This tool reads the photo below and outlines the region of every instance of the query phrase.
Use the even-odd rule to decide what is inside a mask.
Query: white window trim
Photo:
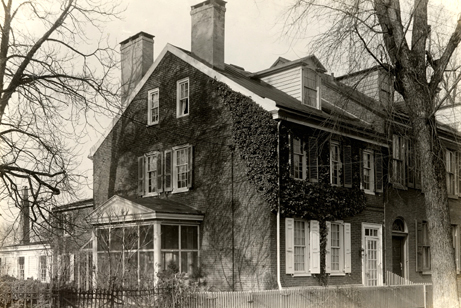
[[[160,240],[160,245],[158,248],[160,256],[160,260],[159,261],[163,259],[163,255],[162,257],[163,252],[169,252],[176,251],[179,253],[179,257],[178,264],[179,262],[179,267],[181,267],[181,253],[184,252],[193,252],[197,251],[197,263],[199,267],[200,265],[200,256],[201,252],[200,241],[200,226],[197,224],[185,224],[177,223],[179,224],[169,223],[161,223],[160,226],[160,231],[163,226],[178,226],[179,228],[178,233],[179,231],[178,240],[178,249],[162,249],[162,244]],[[197,249],[183,249],[181,246],[181,228],[183,227],[197,227]],[[188,274],[185,275],[188,276]],[[155,251],[155,246],[154,249]]]
[[[148,157],[151,156],[157,156],[157,160],[160,153],[159,151],[153,151],[148,153],[144,154],[144,193],[143,197],[148,197],[155,196],[159,195],[157,184],[158,170],[156,170],[155,183],[156,187],[155,191],[151,192],[148,192],[148,187],[149,183],[148,178]]]
[[[188,116],[190,113],[190,84],[188,76],[187,78],[182,79],[177,81],[177,88],[176,107],[176,114],[177,118]],[[186,83],[187,81],[188,87],[188,97],[187,95],[188,103],[188,112],[184,114],[181,114],[180,111],[180,87],[181,84]]]
[[[301,100],[303,105],[313,108],[318,109],[320,109],[321,94],[320,91],[321,78],[317,72],[316,73],[315,69],[309,68],[306,67],[301,70],[301,81],[302,79],[301,86],[301,92],[302,98]],[[306,100],[304,88],[308,88],[306,84],[305,77],[306,73],[307,75],[307,70],[313,71],[316,77],[316,99],[315,106],[311,106],[305,103],[305,98]]]
[[[331,222],[327,221],[326,224],[328,233],[327,236],[326,254],[325,259],[325,264],[326,272],[330,274],[330,276],[344,276],[347,274],[351,273],[351,225],[348,223],[344,223],[344,221],[333,221]],[[339,225],[339,231],[340,246],[339,255],[340,257],[339,262],[339,269],[334,271],[331,268],[331,224]]]
[[[331,141],[330,144],[330,184],[333,186],[342,186],[341,174],[342,166],[341,155],[342,153],[341,148],[339,143],[335,141]],[[338,176],[337,178],[338,184],[333,184],[333,156],[332,158],[333,148],[336,147],[338,148],[338,155],[339,161],[338,165],[339,167],[338,172]]]
[[[192,151],[192,146],[189,144],[188,144],[180,146],[176,146],[172,148],[172,181],[173,181],[172,185],[172,189],[171,193],[173,194],[176,193],[180,193],[189,191],[189,187],[184,187],[178,188],[177,185],[178,175],[176,166],[177,156],[177,152],[182,149],[189,148],[189,151]],[[188,166],[189,168],[189,172],[193,172],[193,166]],[[192,183],[187,183],[190,184]]]
[[[364,149],[362,153],[362,172],[363,174],[364,173],[365,169],[365,163],[364,165],[365,159],[365,155],[368,154],[370,155],[370,177],[369,175],[370,188],[368,189],[364,189],[363,182],[364,178],[362,173],[361,188],[363,188],[365,193],[368,194],[374,195],[375,193],[375,166],[374,151],[369,149]]]
[[[148,91],[148,108],[147,112],[148,122],[148,126],[158,124],[159,122],[159,107],[160,101],[159,92],[159,88],[158,88]],[[152,94],[154,94],[157,93],[158,97],[158,103],[157,107],[158,111],[158,119],[155,121],[152,120],[152,111],[153,107]]]

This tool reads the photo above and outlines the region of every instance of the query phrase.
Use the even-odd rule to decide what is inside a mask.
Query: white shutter
[[[313,274],[319,274],[320,272],[320,241],[319,222],[311,219],[310,224],[310,272]]]
[[[327,239],[325,255],[325,269],[326,273],[331,273],[331,222],[326,222],[327,234]]]
[[[351,273],[351,224],[349,223],[344,223],[344,272],[347,273]]]
[[[285,235],[286,267],[286,274],[293,274],[294,272],[294,219],[292,218],[286,218],[285,221]]]

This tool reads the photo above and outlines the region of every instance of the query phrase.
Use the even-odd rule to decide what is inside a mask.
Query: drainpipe
[[[280,252],[281,254],[280,247],[280,217],[281,195],[281,174],[280,169],[281,171],[280,162],[280,126],[281,122],[280,120],[277,124],[277,162],[278,182],[277,215],[277,269],[277,282],[279,290],[282,290],[281,279],[281,271]]]

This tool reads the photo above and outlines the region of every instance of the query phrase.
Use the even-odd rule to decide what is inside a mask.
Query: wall
[[[126,111],[94,155],[94,198],[96,208],[115,194],[135,197],[137,192],[137,157],[151,151],[169,149],[176,145],[189,144],[194,146],[193,185],[189,192],[172,194],[163,192],[159,197],[186,204],[203,212],[205,217],[201,227],[201,268],[208,286],[220,290],[232,290],[232,254],[235,261],[234,272],[235,290],[265,289],[273,286],[274,275],[270,259],[270,249],[272,244],[269,240],[273,216],[268,205],[263,202],[259,194],[247,181],[245,168],[237,152],[232,159],[229,146],[232,142],[230,117],[211,85],[211,79],[174,56],[168,53],[162,60],[154,72],[128,107]],[[176,119],[176,81],[189,77],[190,89],[190,115]],[[160,117],[159,124],[147,126],[147,92],[158,87],[160,91]],[[235,250],[232,250],[232,196],[233,194],[234,216]],[[233,168],[233,179],[230,177]]]

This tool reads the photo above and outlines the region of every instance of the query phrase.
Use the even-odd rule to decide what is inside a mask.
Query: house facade
[[[122,57],[122,67],[145,64],[124,71],[146,71],[140,77],[126,76],[122,69],[122,84],[133,91],[126,93],[125,110],[93,150],[95,210],[89,219],[94,228],[93,255],[97,283],[112,283],[123,285],[155,283],[157,272],[172,267],[219,290],[253,290],[325,284],[350,284],[383,285],[385,269],[385,213],[389,148],[385,128],[384,113],[375,106],[376,100],[335,80],[314,56],[291,61],[280,58],[268,69],[254,73],[224,62],[224,37],[225,1],[213,0],[192,6],[192,47],[190,52],[168,44],[153,63],[135,60],[145,58],[143,53],[152,54],[153,36],[142,32],[121,43]]]

